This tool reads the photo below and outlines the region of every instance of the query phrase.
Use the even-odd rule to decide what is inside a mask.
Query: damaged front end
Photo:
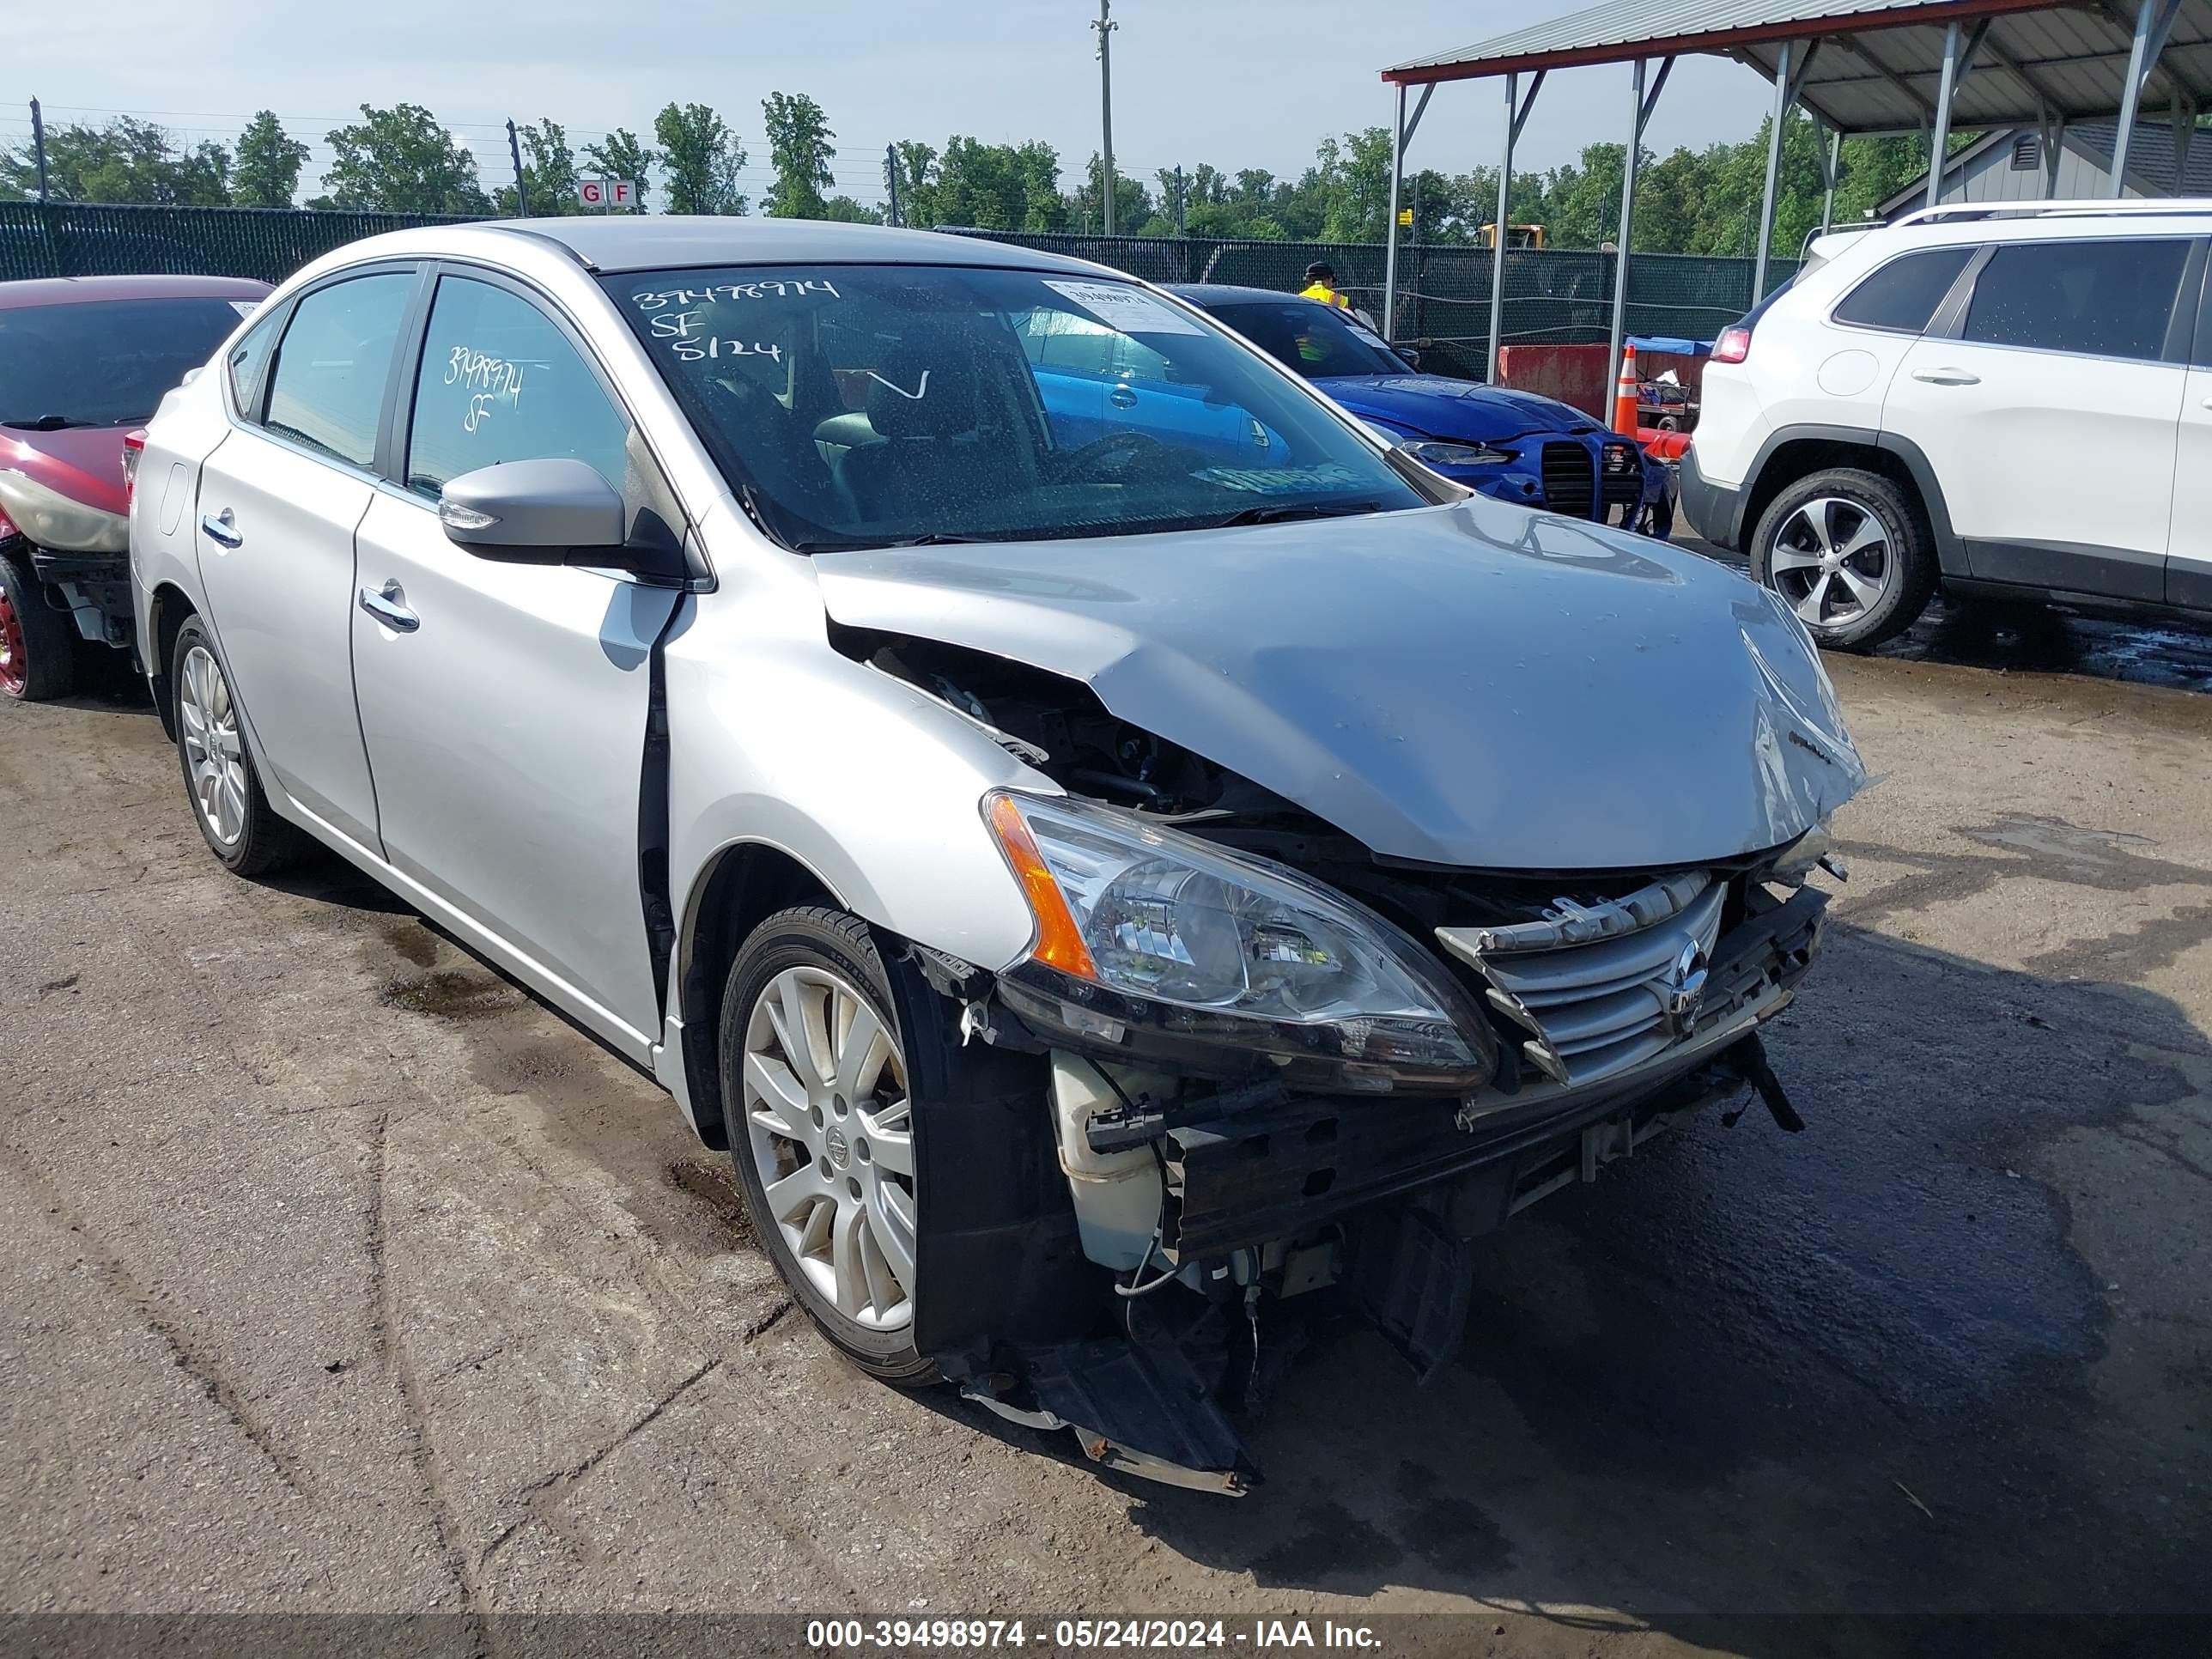
[[[926,1280],[948,1259],[968,1274],[958,1309],[923,1308],[916,1336],[973,1397],[1018,1422],[1073,1429],[1091,1458],[1143,1476],[1234,1493],[1256,1480],[1233,1424],[1262,1401],[1310,1307],[1356,1310],[1375,1323],[1425,1378],[1450,1359],[1467,1327],[1474,1242],[1521,1209],[1628,1154],[1676,1114],[1752,1088],[1785,1128],[1801,1127],[1765,1061],[1757,1029],[1788,1005],[1818,949],[1827,897],[1804,879],[1822,861],[1840,874],[1817,827],[1781,848],[1670,867],[1535,874],[1455,867],[1381,854],[1290,799],[1111,714],[1086,686],[986,653],[909,637],[840,629],[839,647],[976,723],[1066,793],[994,791],[980,807],[1037,918],[1030,955],[997,973],[921,950],[912,959],[930,994],[958,1003],[963,1066],[1028,1060],[1027,1085],[994,1071],[994,1109],[1034,1114],[1048,1087],[1052,1170],[1024,1175],[1031,1203],[924,1252]]]

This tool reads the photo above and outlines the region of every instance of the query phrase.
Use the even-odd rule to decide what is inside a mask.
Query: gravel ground
[[[1234,1618],[1471,1613],[1447,1647],[1607,1654],[1779,1647],[1791,1626],[1714,1625],[1715,1615],[2212,1612],[2212,653],[2202,640],[2055,625],[2023,640],[1937,622],[1884,656],[1830,665],[1878,785],[1838,822],[1854,865],[1824,963],[1769,1043],[1808,1131],[1706,1117],[1522,1218],[1486,1248],[1466,1354],[1425,1389],[1374,1338],[1347,1335],[1304,1356],[1253,1443],[1270,1484],[1242,1503],[1119,1482],[946,1396],[905,1397],[865,1382],[817,1341],[746,1234],[728,1173],[648,1084],[340,865],[260,885],[230,878],[201,848],[157,721],[127,687],[57,707],[0,706],[0,1611],[448,1612],[1196,1613]]]

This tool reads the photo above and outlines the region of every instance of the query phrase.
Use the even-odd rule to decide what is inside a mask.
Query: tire
[[[185,783],[196,821],[211,852],[232,872],[245,878],[273,872],[299,856],[308,843],[302,831],[278,816],[269,805],[249,750],[244,742],[237,704],[223,666],[203,623],[195,616],[180,627],[173,647],[171,675],[177,748]]]
[[[23,561],[0,555],[0,696],[23,702],[47,701],[68,695],[76,684],[76,634],[67,618],[47,604],[43,587]]]
[[[739,948],[726,983],[718,1038],[730,1151],[754,1230],[799,1304],[833,1346],[870,1376],[905,1389],[936,1382],[937,1369],[913,1344],[915,1185],[911,1098],[905,1089],[906,1065],[886,975],[867,926],[845,912],[817,907],[786,909],[762,921]]]
[[[1770,502],[1758,524],[1750,549],[1751,575],[1788,603],[1823,647],[1867,650],[1912,626],[1933,596],[1938,574],[1929,538],[1917,504],[1896,483],[1872,471],[1839,467],[1811,475],[1787,487]]]

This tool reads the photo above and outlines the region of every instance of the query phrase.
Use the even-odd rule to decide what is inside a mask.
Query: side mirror
[[[1394,346],[1395,354],[1410,368],[1418,369],[1421,361],[1421,354],[1419,349],[1409,345]]]
[[[629,562],[617,554],[628,538],[623,500],[595,469],[580,460],[565,458],[499,463],[464,473],[444,484],[438,513],[447,538],[479,557],[516,563]],[[577,556],[592,554],[606,556],[597,561]]]

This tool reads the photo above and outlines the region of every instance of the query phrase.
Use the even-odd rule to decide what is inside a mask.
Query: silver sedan
[[[1692,1107],[1749,1087],[1796,1126],[1757,1030],[1789,1001],[1819,945],[1827,817],[1864,779],[1808,635],[1773,598],[1716,563],[1632,536],[1470,495],[1383,443],[1247,343],[1175,297],[1095,265],[972,240],[842,225],[641,218],[444,227],[369,239],[315,262],[283,285],[151,422],[130,520],[138,639],[208,848],[243,877],[318,848],[348,859],[665,1085],[703,1141],[729,1150],[759,1235],[822,1334],[870,1373],[901,1385],[948,1381],[1007,1416],[1079,1430],[1091,1455],[1145,1474],[1233,1492],[1255,1479],[1235,1428],[1275,1334],[1311,1305],[1362,1311],[1426,1370],[1459,1341],[1475,1240]]]

